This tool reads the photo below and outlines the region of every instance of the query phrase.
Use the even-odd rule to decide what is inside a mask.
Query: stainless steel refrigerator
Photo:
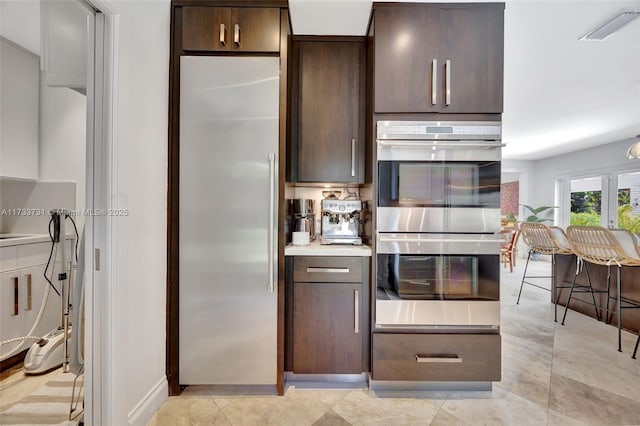
[[[180,153],[179,344],[179,383],[186,384],[275,384],[277,368],[277,172],[279,92],[279,59],[274,57],[180,57]]]

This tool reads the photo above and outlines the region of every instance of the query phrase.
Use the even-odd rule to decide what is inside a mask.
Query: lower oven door
[[[500,322],[500,280],[499,249],[502,239],[493,234],[377,234],[376,275],[377,285],[375,323],[377,328],[461,328],[498,327]]]

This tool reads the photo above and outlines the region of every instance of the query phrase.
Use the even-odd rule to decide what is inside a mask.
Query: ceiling
[[[640,7],[640,0],[613,1],[599,0],[544,1],[540,0],[506,0],[505,19],[505,42],[503,140],[507,145],[503,152],[505,159],[534,160],[603,144],[630,139],[640,132],[640,18],[603,42],[581,42],[577,39],[624,7]],[[364,35],[370,15],[372,0],[289,0],[294,34],[333,35]],[[0,0],[0,34],[36,53],[40,51],[39,6],[38,0]]]

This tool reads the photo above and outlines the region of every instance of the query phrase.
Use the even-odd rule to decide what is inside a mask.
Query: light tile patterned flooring
[[[188,388],[181,396],[169,398],[151,420],[148,426],[181,425],[304,425],[328,426],[349,425],[564,425],[592,424],[597,425],[640,425],[640,359],[632,360],[630,356],[636,338],[635,334],[623,332],[623,354],[616,351],[617,332],[615,328],[570,310],[564,327],[553,321],[553,306],[549,301],[549,292],[525,285],[520,305],[515,304],[524,265],[521,260],[512,274],[502,269],[502,381],[494,384],[491,392],[371,392],[366,389],[303,389],[289,385],[284,396],[236,395],[217,392],[206,395]],[[550,262],[531,262],[540,275],[549,274]]]

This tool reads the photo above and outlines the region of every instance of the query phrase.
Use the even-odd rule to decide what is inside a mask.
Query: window
[[[571,204],[570,215],[570,225],[591,225],[596,226],[601,225],[602,219],[602,181],[601,177],[591,177],[580,179],[574,179],[570,181],[570,200]]]
[[[635,172],[631,173],[617,174],[617,227],[626,229],[636,234],[640,234],[640,172]]]
[[[589,225],[628,229],[632,232],[640,235],[640,172],[626,172],[628,173],[611,174],[575,179],[570,180],[570,203],[569,224],[574,225]]]

